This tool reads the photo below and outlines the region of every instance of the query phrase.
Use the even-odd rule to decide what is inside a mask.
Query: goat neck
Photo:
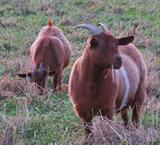
[[[98,83],[96,82],[101,81],[103,80],[101,79],[108,79],[112,77],[112,73],[111,68],[107,68],[98,66],[93,63],[92,59],[89,54],[88,51],[90,50],[86,49],[85,50],[82,56],[81,69],[82,71],[83,69],[83,73],[81,73],[85,75],[81,76],[82,78],[83,76],[84,80],[88,80],[94,83]],[[105,77],[107,73],[107,77],[105,78]]]

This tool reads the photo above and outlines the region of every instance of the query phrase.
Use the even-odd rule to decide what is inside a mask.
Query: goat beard
[[[112,65],[114,69],[120,69],[121,65],[122,64],[114,64]]]
[[[121,65],[122,67],[122,62],[115,62],[110,66],[115,69],[120,69]]]

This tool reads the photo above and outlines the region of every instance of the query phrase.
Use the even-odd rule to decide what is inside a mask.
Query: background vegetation
[[[47,24],[48,18],[52,18],[57,26],[64,31],[65,34],[71,43],[73,51],[70,65],[65,71],[63,79],[64,87],[68,80],[71,69],[74,62],[82,53],[86,40],[89,35],[87,31],[78,30],[73,32],[72,27],[80,23],[91,23],[96,24],[100,22],[104,22],[116,36],[124,36],[134,34],[135,36],[134,44],[139,48],[143,55],[148,68],[148,79],[147,96],[141,120],[141,136],[142,140],[149,139],[144,144],[152,144],[156,145],[160,144],[160,80],[160,58],[160,1],[156,0],[103,0],[1,0],[0,3],[0,139],[1,145],[44,145],[53,144],[57,145],[68,144],[93,144],[93,137],[90,137],[88,142],[83,142],[84,131],[79,118],[75,115],[67,93],[53,94],[51,92],[52,81],[49,81],[48,89],[46,95],[38,97],[36,88],[30,82],[22,80],[16,77],[16,74],[21,71],[26,71],[30,69],[29,48],[35,39],[41,28]],[[114,119],[119,123],[119,115]],[[140,145],[142,142],[138,140]],[[121,142],[122,144],[126,144],[125,142]],[[130,144],[136,144],[136,142]]]

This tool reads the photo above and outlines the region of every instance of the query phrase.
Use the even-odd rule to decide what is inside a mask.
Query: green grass
[[[29,112],[31,112],[30,117],[30,121],[24,129],[24,132],[21,132],[21,135],[24,135],[26,143],[32,140],[31,144],[42,144],[46,145],[53,142],[54,143],[62,144],[66,141],[69,142],[69,140],[67,141],[73,134],[78,126],[78,124],[74,123],[79,121],[77,117],[75,116],[73,111],[70,110],[72,110],[72,106],[67,95],[65,94],[55,96],[55,95],[50,96],[47,100],[40,102],[39,101],[34,103],[30,106],[29,107]]]
[[[46,145],[50,143],[58,144],[62,144],[66,142],[68,144],[72,141],[78,137],[78,134],[83,132],[83,127],[80,126],[82,126],[78,117],[76,117],[73,111],[72,106],[69,100],[69,98],[66,94],[62,93],[63,94],[47,96],[49,97],[46,99],[42,99],[38,98],[33,101],[30,105],[17,103],[20,98],[21,100],[20,96],[10,100],[6,100],[1,106],[0,113],[1,111],[1,117],[5,115],[5,116],[10,119],[7,119],[10,125],[10,127],[16,128],[16,136],[17,136],[22,139],[25,144],[32,144],[30,145],[39,144]],[[21,122],[20,123],[20,124],[15,125],[14,121],[18,120],[19,117],[23,117]],[[2,119],[4,124],[3,125],[5,124],[5,119]],[[1,130],[3,126],[1,126]],[[76,131],[79,130],[79,132]]]
[[[8,74],[14,78],[19,68],[20,62],[17,60],[23,56],[23,62],[28,63],[29,49],[30,46],[36,38],[39,31],[47,22],[48,18],[52,18],[57,26],[61,28],[71,43],[73,51],[70,65],[65,71],[63,79],[63,82],[67,83],[69,78],[70,73],[72,66],[75,61],[82,53],[86,40],[89,35],[87,31],[78,30],[73,32],[72,27],[83,22],[96,24],[102,22],[106,24],[113,33],[118,36],[127,35],[133,28],[134,24],[139,23],[134,43],[137,47],[142,49],[141,53],[145,54],[146,50],[151,51],[157,55],[160,50],[160,2],[147,0],[146,1],[136,0],[135,1],[129,0],[109,0],[105,1],[93,0],[43,0],[43,5],[40,0],[30,0],[23,4],[22,7],[17,7],[15,2],[16,0],[8,0],[8,2],[1,0],[0,5],[0,78],[7,74]],[[13,98],[9,98],[0,102],[0,121],[2,122],[0,125],[0,136],[2,136],[4,130],[9,127],[11,134],[11,138],[16,137],[17,142],[29,145],[43,145],[54,144],[58,145],[75,143],[73,142],[83,135],[83,128],[80,119],[75,114],[71,103],[67,94],[63,93],[58,95],[54,94],[41,98],[34,98],[32,104],[22,104],[18,103],[19,100],[24,98],[24,96],[20,96],[16,94]],[[151,111],[143,114],[141,123],[147,128],[150,127],[160,130],[159,112],[152,113]],[[69,25],[64,25],[61,21],[66,18],[71,21]],[[9,64],[13,63],[12,68]],[[157,139],[157,144],[160,143]]]

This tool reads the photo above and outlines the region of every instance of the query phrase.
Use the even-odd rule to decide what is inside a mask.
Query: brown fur
[[[30,49],[30,54],[32,63],[34,67],[34,72],[30,73],[27,74],[32,77],[32,81],[36,82],[36,84],[40,87],[38,88],[43,88],[45,84],[45,79],[47,75],[52,75],[54,74],[53,80],[54,82],[54,91],[58,91],[61,90],[61,79],[63,71],[66,66],[68,66],[70,58],[71,53],[71,49],[69,41],[66,38],[63,33],[58,27],[54,26],[50,19],[48,22],[48,25],[43,27],[40,31],[38,36],[34,43],[32,45]],[[42,63],[44,68],[41,71],[39,70],[40,66]],[[26,75],[19,74],[20,77],[25,77]]]
[[[94,116],[100,113],[102,116],[106,116],[108,119],[112,119],[115,112],[120,112],[125,126],[127,125],[128,120],[127,113],[129,106],[132,106],[133,112],[132,119],[135,125],[138,125],[138,121],[141,107],[144,101],[145,96],[146,92],[146,67],[143,60],[142,56],[134,45],[129,43],[133,40],[133,36],[120,39],[116,39],[113,35],[106,32],[102,32],[102,33],[92,36],[87,40],[87,44],[82,56],[76,61],[74,65],[70,76],[69,85],[69,91],[70,99],[74,106],[74,110],[87,126],[91,125],[91,121]],[[126,92],[127,88],[124,75],[125,75],[124,70],[126,70],[127,74],[127,78],[130,84],[130,88],[127,96],[127,100],[126,104],[119,109],[122,103],[122,101]],[[86,126],[86,131],[90,133],[90,131]],[[114,69],[112,71],[112,65]]]

